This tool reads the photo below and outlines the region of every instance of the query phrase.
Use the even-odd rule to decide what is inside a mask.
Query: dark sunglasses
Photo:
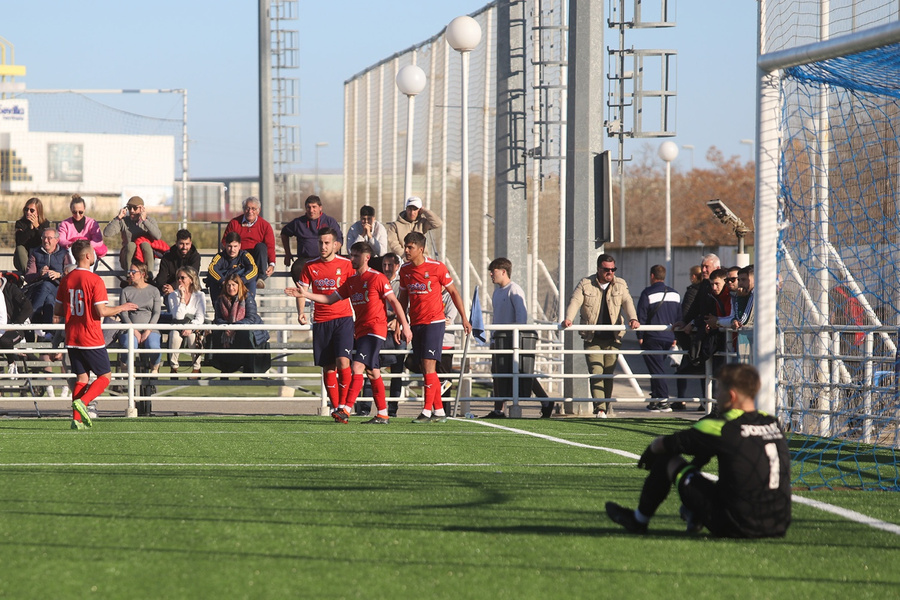
[[[610,268],[605,268],[601,267],[600,270],[607,273],[613,273],[617,271],[617,269],[616,267]]]
[[[736,277],[727,277],[726,276],[725,281],[729,283],[736,282],[738,278]]]

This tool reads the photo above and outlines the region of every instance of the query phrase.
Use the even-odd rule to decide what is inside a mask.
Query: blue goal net
[[[781,80],[780,244],[778,258],[778,414],[791,433],[795,486],[895,490],[899,489],[897,451],[900,440],[900,404],[898,400],[897,331],[900,320],[900,227],[898,185],[900,177],[900,45],[894,45],[783,70]]]

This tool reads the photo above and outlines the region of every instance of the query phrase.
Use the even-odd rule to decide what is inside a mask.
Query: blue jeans
[[[149,364],[155,367],[161,363],[161,352],[158,351],[161,349],[161,334],[154,329],[143,343],[137,344],[136,348],[158,350],[156,352],[139,355],[139,359],[136,364]],[[128,345],[128,341],[127,336],[129,332],[120,333],[118,342],[123,349],[127,349]]]

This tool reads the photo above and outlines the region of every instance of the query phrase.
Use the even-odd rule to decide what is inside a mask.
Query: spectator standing
[[[737,352],[739,362],[749,362],[752,348],[752,339],[754,292],[754,269],[753,264],[739,269],[738,274],[738,283],[736,295],[732,299],[730,310],[726,317],[719,319],[718,324],[721,328],[730,330],[729,336],[734,336],[734,347]]]
[[[14,267],[21,275],[26,271],[30,251],[41,246],[41,232],[50,226],[50,222],[45,218],[42,201],[36,197],[31,197],[23,207],[23,216],[14,223],[15,236]]]
[[[177,289],[180,283],[177,278],[177,271],[184,267],[192,267],[196,273],[200,272],[201,255],[193,245],[191,232],[186,229],[181,229],[176,234],[175,244],[161,257],[158,273],[154,279],[154,283],[164,297]]]
[[[597,273],[581,280],[577,285],[571,297],[561,327],[566,328],[572,325],[575,318],[580,314],[582,325],[624,325],[636,330],[639,326],[635,306],[626,282],[614,275],[617,269],[614,257],[608,254],[600,254],[597,259]],[[585,356],[589,373],[593,375],[610,375],[614,373],[624,331],[582,331],[581,335],[584,341]],[[591,379],[591,394],[593,398],[611,398],[613,389],[613,379]],[[609,403],[594,402],[594,413],[599,418],[609,417]]]
[[[264,324],[258,313],[255,298],[249,291],[241,277],[233,273],[226,277],[222,286],[222,293],[216,302],[214,324]],[[252,330],[218,330],[213,332],[213,347],[228,349],[254,349],[264,347],[269,339],[269,332],[263,327]],[[271,361],[270,356],[256,353],[248,354],[214,354],[213,366],[224,372],[233,372],[241,370],[246,373],[266,371]]]
[[[396,254],[389,252],[375,260],[380,262],[381,271],[389,281],[395,296],[399,299],[400,283],[399,275],[400,259]],[[387,302],[385,304],[388,322],[388,333],[382,350],[407,350],[407,344],[405,340],[396,341],[394,334],[400,324],[392,305]],[[380,359],[382,367],[387,367],[391,375],[402,375],[404,366],[404,359],[403,355],[385,354]],[[389,384],[391,398],[400,398],[403,382],[402,377],[392,377]],[[397,400],[388,401],[388,417],[396,417],[400,405]]]
[[[78,267],[62,279],[57,295],[54,313],[54,323],[65,322],[65,336],[69,360],[77,380],[73,388],[73,414],[72,429],[81,429],[93,425],[86,406],[102,393],[109,385],[111,374],[110,364],[101,324],[103,318],[115,316],[122,312],[137,309],[137,305],[131,302],[117,306],[109,306],[106,288],[101,278],[90,270],[95,261],[94,251],[87,239],[74,242],[71,251]],[[90,373],[94,373],[96,379],[90,383]]]
[[[306,262],[320,257],[318,231],[323,228],[330,228],[334,233],[334,238],[337,244],[335,254],[339,252],[343,244],[343,238],[341,228],[336,220],[325,213],[320,197],[311,194],[305,201],[305,214],[292,220],[282,228],[280,236],[284,250],[284,265],[290,267],[293,282],[300,281],[300,275]],[[297,237],[297,254],[292,254],[290,237]]]
[[[196,328],[204,323],[206,311],[206,301],[204,293],[200,289],[200,285],[198,273],[192,266],[184,266],[177,269],[176,274],[177,288],[166,296],[166,302],[169,313],[172,317],[173,324],[181,324],[192,327],[179,330],[171,330],[169,336],[170,362],[170,369],[172,373],[177,373],[180,365],[180,350],[186,341],[189,349],[197,350],[192,356],[192,372],[197,373],[201,372],[202,353],[200,349]]]
[[[105,237],[121,236],[122,246],[120,253],[120,265],[123,270],[129,271],[139,244],[144,262],[149,270],[153,271],[154,258],[153,249],[151,242],[162,239],[161,232],[155,220],[147,215],[143,199],[138,196],[133,196],[119,212],[116,217],[107,224],[103,232]]]
[[[63,276],[65,267],[70,261],[69,252],[60,246],[58,232],[52,228],[46,228],[41,234],[41,246],[32,250],[29,254],[24,279],[27,284],[26,291],[34,311],[31,319],[31,323],[52,323],[55,300],[60,281]]]
[[[228,224],[223,235],[222,243],[223,249],[226,243],[225,239],[229,233],[237,233],[241,242],[241,249],[250,253],[258,270],[258,278],[254,283],[251,293],[255,295],[256,289],[266,287],[264,282],[274,271],[276,260],[276,253],[274,233],[271,225],[260,216],[261,204],[258,198],[252,196],[245,199],[242,204],[243,214],[235,217]]]
[[[675,324],[675,335],[677,343],[681,350],[686,351],[691,348],[691,336],[683,331],[686,316],[690,311],[692,305],[696,298],[702,279],[702,269],[700,265],[690,267],[690,283],[683,296],[681,307],[681,317]],[[683,378],[676,378],[676,394],[678,398],[686,398],[688,380]],[[680,374],[688,372],[689,364],[689,359],[682,356],[675,373]],[[672,410],[685,410],[685,402],[680,400],[671,403]]]
[[[665,284],[666,268],[662,265],[654,265],[650,271],[650,285],[642,291],[637,306],[638,319],[641,325],[663,325],[671,327],[665,331],[638,331],[637,335],[642,351],[672,351],[677,347],[672,326],[681,319],[681,298],[677,291]],[[648,410],[655,412],[672,412],[672,407],[668,401],[669,393],[667,382],[663,379],[655,378],[650,380],[651,398],[660,399],[647,405]],[[667,355],[659,354],[641,354],[650,375],[661,375],[665,373],[664,367]]]
[[[716,416],[697,421],[690,429],[654,439],[639,459],[638,467],[649,471],[636,510],[632,511],[612,502],[607,502],[605,508],[610,519],[631,533],[646,534],[649,522],[674,485],[682,502],[681,513],[689,533],[699,532],[704,526],[716,537],[746,538],[783,537],[791,522],[790,452],[775,417],[756,411],[755,399],[761,385],[758,372],[750,365],[730,364],[717,371]],[[714,456],[717,460],[718,480],[714,481],[703,476],[701,470]],[[681,454],[694,455],[693,461],[689,464]]]
[[[441,293],[446,289],[460,314],[464,331],[467,335],[473,330],[464,311],[463,302],[444,264],[425,256],[425,235],[419,232],[410,232],[404,239],[404,252],[407,262],[400,267],[400,304],[404,311],[409,307],[409,318],[413,334],[412,344],[414,357],[420,361],[424,380],[425,393],[423,412],[412,422],[416,423],[445,422],[447,418],[441,398],[441,385],[436,368],[437,362],[441,360],[443,338],[445,331],[445,318]]]
[[[98,223],[86,215],[86,205],[84,200],[78,193],[71,196],[70,209],[72,216],[61,222],[58,229],[59,235],[59,245],[68,251],[74,242],[80,239],[85,239],[90,242],[95,254],[99,258],[106,256],[108,249],[104,241],[103,234]]]
[[[488,267],[492,282],[497,286],[492,295],[493,317],[493,325],[513,324],[527,324],[529,320],[524,290],[518,284],[511,280],[512,264],[509,259],[502,257],[493,260]],[[519,378],[517,397],[529,397],[533,394],[538,397],[547,398],[546,393],[536,378]],[[497,354],[492,356],[491,372],[495,374],[513,374],[514,361],[512,354]],[[513,331],[491,331],[491,348],[495,350],[513,350]],[[499,377],[493,379],[493,391],[495,398],[503,398],[514,397],[514,383],[511,378]],[[518,373],[530,375],[534,373],[534,354],[520,354],[518,358]],[[519,349],[524,350],[534,350],[536,343],[536,334],[519,330]],[[495,400],[494,409],[486,418],[505,418],[504,408],[505,400]],[[551,416],[554,403],[542,401],[541,417],[547,418]]]
[[[361,218],[351,226],[348,231],[346,243],[350,247],[357,242],[366,242],[373,248],[373,257],[378,257],[388,252],[387,231],[384,225],[375,219],[375,208],[365,205],[360,208],[359,214]]]
[[[255,295],[259,272],[256,262],[250,253],[242,249],[241,237],[235,230],[225,235],[223,242],[223,249],[214,256],[208,268],[207,284],[211,297],[212,303],[216,302],[221,291],[222,284],[228,276],[233,274],[239,276],[251,295]]]
[[[683,307],[682,321],[676,324],[676,328],[681,328],[686,340],[686,348],[690,352],[684,358],[676,374],[697,374],[704,373],[706,361],[709,357],[708,350],[716,340],[711,340],[704,321],[707,315],[715,313],[716,304],[711,293],[709,277],[712,272],[721,268],[720,258],[714,254],[706,254],[701,261],[701,278],[693,300],[687,307]],[[678,397],[685,397],[687,379],[678,379]],[[699,409],[705,409],[702,402]]]
[[[412,334],[402,309],[387,279],[383,274],[367,265],[374,249],[366,242],[356,242],[351,248],[351,262],[355,272],[334,292],[328,296],[308,292],[308,288],[301,288],[304,297],[318,303],[331,304],[347,299],[351,302],[355,315],[355,354],[351,365],[352,381],[346,397],[334,415],[336,421],[346,424],[364,383],[363,373],[370,379],[377,415],[363,424],[388,424],[389,420],[384,383],[381,377],[379,356],[384,340],[388,334],[385,304],[390,302],[400,323],[400,331],[395,336],[411,342]]]
[[[314,364],[322,368],[326,392],[332,405],[332,417],[340,405],[345,403],[352,377],[350,361],[354,340],[354,327],[351,306],[349,300],[329,304],[315,304],[313,315],[313,350]],[[319,257],[306,263],[297,282],[297,287],[306,289],[315,294],[332,295],[354,271],[351,261],[338,255],[339,244],[336,231],[328,227],[320,228],[318,235]],[[299,290],[288,288],[284,292],[297,298],[298,322],[304,325],[308,322],[305,311],[306,300],[298,295]]]
[[[136,308],[121,313],[120,317],[123,323],[130,324],[151,326],[158,323],[161,312],[162,299],[157,288],[149,283],[149,270],[145,262],[134,262],[128,272],[129,285],[120,291],[120,304],[134,304]],[[119,342],[122,348],[128,348],[127,335],[132,334],[135,339],[135,347],[156,351],[145,355],[138,362],[142,363],[146,361],[150,366],[150,372],[158,373],[161,361],[161,333],[150,326],[145,329],[136,329],[123,332],[120,336]]]
[[[398,216],[397,220],[386,224],[389,251],[403,257],[405,250],[405,236],[412,232],[417,232],[425,235],[430,231],[441,227],[443,222],[436,214],[424,207],[421,198],[412,195],[406,200],[404,209]]]

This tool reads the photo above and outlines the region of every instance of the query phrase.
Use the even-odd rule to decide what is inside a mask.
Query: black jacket
[[[177,290],[176,273],[179,268],[190,266],[200,273],[201,255],[193,245],[186,256],[182,257],[176,246],[172,246],[168,251],[164,253],[160,260],[158,272],[154,279],[154,283],[162,294],[164,284],[168,284]]]

